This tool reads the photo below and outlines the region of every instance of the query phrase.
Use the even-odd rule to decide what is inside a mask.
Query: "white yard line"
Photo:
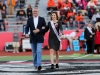
[[[79,57],[73,59],[77,59],[87,57],[93,54],[87,54],[89,55],[86,55]]]
[[[0,56],[0,58],[3,58],[8,56]]]

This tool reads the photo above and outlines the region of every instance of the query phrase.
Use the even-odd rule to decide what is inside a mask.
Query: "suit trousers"
[[[94,40],[88,40],[86,41],[87,47],[87,53],[89,54],[94,52]]]
[[[42,43],[31,43],[32,52],[33,56],[33,61],[34,67],[41,66],[42,53]]]

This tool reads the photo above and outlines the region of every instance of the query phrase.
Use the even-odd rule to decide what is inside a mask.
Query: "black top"
[[[32,8],[27,8],[27,15],[32,15]]]
[[[2,11],[4,6],[6,9],[6,5],[4,3],[3,6],[0,4],[0,8]]]
[[[25,16],[26,18],[26,14],[24,10],[21,10],[17,11],[16,17],[17,16]]]

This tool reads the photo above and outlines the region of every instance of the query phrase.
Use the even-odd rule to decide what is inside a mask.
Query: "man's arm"
[[[25,33],[28,38],[29,26],[30,26],[29,23],[29,18],[27,21],[27,24],[25,28]]]

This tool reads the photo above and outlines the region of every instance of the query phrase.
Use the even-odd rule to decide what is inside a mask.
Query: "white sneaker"
[[[12,52],[15,53],[15,51]]]
[[[19,51],[16,52],[19,53]]]

